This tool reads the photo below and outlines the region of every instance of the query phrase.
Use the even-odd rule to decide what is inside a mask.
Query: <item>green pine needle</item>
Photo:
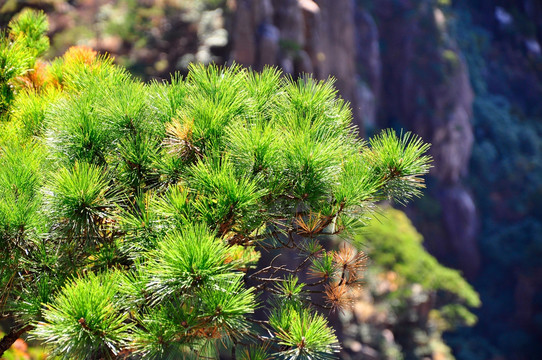
[[[44,192],[46,209],[58,226],[70,237],[82,237],[88,241],[97,236],[100,229],[109,215],[114,203],[118,201],[118,195],[109,185],[106,172],[100,167],[82,162],[76,162],[73,167],[60,169],[51,175]]]
[[[211,233],[206,226],[190,224],[176,231],[170,232],[158,245],[157,249],[149,254],[149,259],[145,265],[150,275],[150,280],[148,286],[149,293],[158,301],[178,292],[198,289],[215,283],[223,279],[229,279],[238,277],[233,271],[234,264],[226,262],[228,250],[225,244]]]
[[[9,22],[10,33],[13,38],[22,42],[26,48],[33,50],[36,57],[42,56],[49,48],[49,38],[45,35],[49,29],[49,25],[47,17],[43,11],[38,12],[30,9],[26,9]]]
[[[98,358],[113,359],[127,343],[131,326],[125,322],[128,314],[118,312],[117,295],[117,275],[113,273],[107,273],[96,275],[90,272],[87,276],[75,279],[66,285],[51,304],[47,306],[44,312],[44,321],[37,324],[32,332],[32,336],[43,341],[49,348],[52,356],[58,356],[63,359],[91,359]]]
[[[279,344],[287,347],[287,350],[283,350],[278,353],[279,358],[286,359],[304,359],[308,360],[315,359],[328,359],[335,358],[334,353],[339,350],[338,341],[334,333],[333,329],[329,327],[327,320],[321,315],[313,312],[306,308],[298,309],[290,307],[283,308],[271,314],[269,321],[275,332],[276,337]]]
[[[430,145],[425,143],[418,137],[408,132],[399,136],[399,138],[393,130],[385,130],[381,133],[370,140],[371,150],[365,153],[365,158],[372,168],[372,171],[381,178],[383,185],[381,189],[386,196],[402,203],[406,202],[410,199],[421,195],[420,189],[424,188],[424,184],[422,176],[429,172],[431,160],[431,156],[425,155],[429,149]]]

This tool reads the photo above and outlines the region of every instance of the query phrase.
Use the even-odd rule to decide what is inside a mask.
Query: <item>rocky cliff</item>
[[[442,209],[441,216],[431,224],[424,219],[422,228],[428,240],[427,246],[440,257],[449,256],[472,279],[478,271],[480,262],[476,241],[477,216],[474,202],[463,181],[467,174],[473,139],[473,132],[471,124],[473,93],[470,84],[468,70],[461,53],[448,31],[447,20],[443,12],[430,1],[380,1],[369,11],[378,23],[382,65],[382,90],[379,103],[379,127],[399,127],[413,131],[432,143],[432,154],[435,160],[431,175],[434,179],[431,185],[431,192]]]

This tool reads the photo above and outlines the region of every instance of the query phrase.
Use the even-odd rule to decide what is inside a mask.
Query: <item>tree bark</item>
[[[0,340],[0,359],[6,350],[7,351],[19,337],[32,328],[30,324],[18,329],[16,328],[13,329]]]

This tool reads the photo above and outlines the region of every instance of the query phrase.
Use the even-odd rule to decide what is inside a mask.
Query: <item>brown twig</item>
[[[11,346],[12,346],[14,342],[22,336],[25,332],[29,331],[33,327],[31,325],[27,325],[20,328],[14,328],[0,340],[0,359],[6,350],[7,351]]]

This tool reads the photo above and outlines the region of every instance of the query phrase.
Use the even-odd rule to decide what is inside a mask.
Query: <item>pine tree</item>
[[[148,359],[215,358],[225,351],[236,359],[331,359],[339,348],[337,337],[327,320],[327,314],[346,305],[350,288],[359,285],[366,258],[362,251],[324,249],[331,236],[350,236],[365,225],[377,201],[388,199],[403,202],[420,195],[424,175],[429,169],[428,145],[413,135],[384,131],[367,142],[360,140],[351,124],[350,106],[337,96],[332,80],[318,81],[308,76],[294,79],[271,67],[259,73],[235,65],[228,67],[192,65],[186,79],[174,74],[169,82],[141,83],[108,58],[86,48],[73,48],[50,64],[38,60],[20,63],[21,70],[0,79],[10,88],[0,140],[0,312],[16,324],[0,343],[0,353],[25,332],[47,344],[51,354],[64,359]],[[0,71],[5,75],[13,58],[10,52],[37,57],[44,52],[46,20],[43,14],[25,13],[34,19],[22,27],[23,16],[11,24],[11,33],[1,37]],[[281,262],[281,257],[298,258],[295,263]],[[274,255],[267,263],[261,252]]]

